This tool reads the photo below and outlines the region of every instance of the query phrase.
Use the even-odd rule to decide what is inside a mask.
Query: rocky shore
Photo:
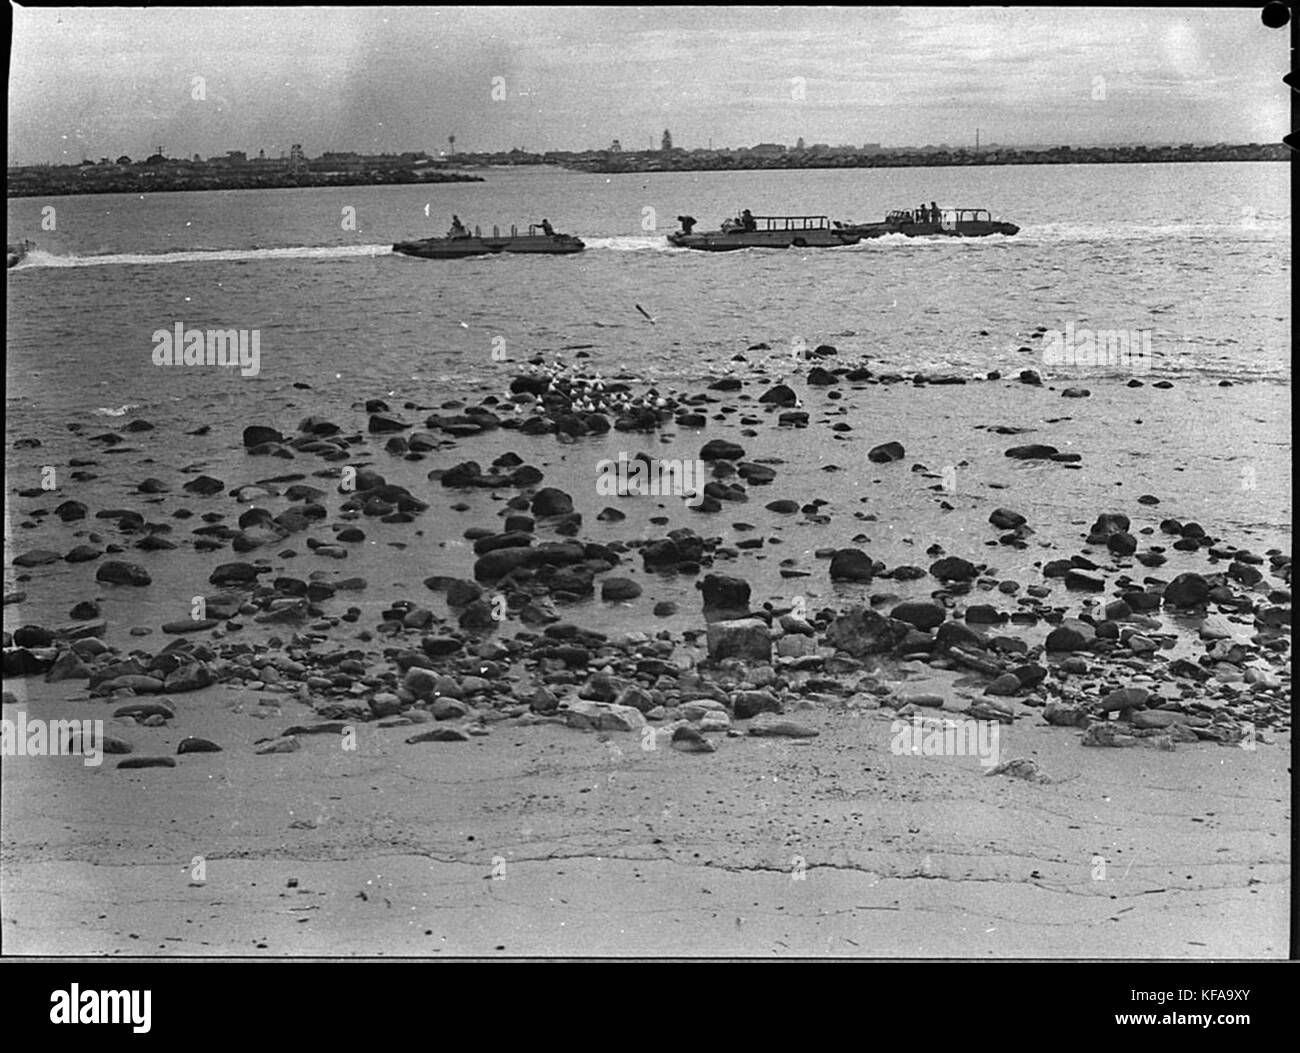
[[[311,765],[310,741],[347,741],[369,726],[406,750],[452,751],[473,740],[548,725],[641,750],[700,754],[691,763],[726,766],[733,738],[817,740],[821,714],[879,721],[878,739],[896,722],[968,721],[1044,729],[1079,746],[1152,750],[1268,749],[1290,730],[1290,556],[1278,547],[1256,552],[1209,524],[1169,516],[1152,493],[1093,510],[1080,536],[1025,515],[1014,491],[986,515],[982,536],[917,540],[915,561],[882,560],[862,527],[883,531],[885,510],[849,512],[826,499],[792,500],[781,457],[753,457],[745,446],[762,431],[853,430],[834,410],[891,386],[996,385],[1008,394],[1045,386],[1035,370],[978,378],[884,374],[823,344],[786,375],[748,366],[764,347],[737,356],[736,372],[688,390],[659,390],[631,377],[602,378],[579,356],[567,365],[524,364],[501,392],[429,407],[387,396],[358,402],[342,421],[316,407],[304,383],[299,414],[230,430],[240,475],[220,479],[195,466],[125,479],[117,466],[156,426],[140,415],[99,433],[79,420],[67,425],[85,452],[59,468],[59,489],[15,487],[5,598],[4,716],[10,720],[31,696],[63,698],[56,711],[106,719],[106,770],[203,766],[226,750]],[[623,436],[630,451],[663,443],[707,467],[704,495],[602,497],[596,489],[552,486],[547,456],[575,456],[595,437]],[[803,590],[782,603],[757,598],[746,567],[775,549],[777,524],[801,516],[837,540],[779,561],[780,578]],[[430,575],[393,590],[378,583],[383,557],[363,577],[346,566],[376,535],[437,548]],[[1023,440],[1024,426],[996,427],[1007,460],[1067,474],[1082,455]],[[185,584],[166,598],[174,616],[129,625],[105,614],[152,592],[160,565]],[[191,697],[258,724],[231,742],[181,732],[195,723]],[[908,434],[872,436],[859,471],[909,473]],[[1060,774],[1005,750],[986,774],[1049,785]],[[66,621],[34,624],[21,617],[30,595],[70,589]],[[939,507],[957,500],[947,466],[910,464]],[[441,512],[474,518],[458,539],[428,530]],[[103,473],[133,499],[85,500]],[[602,608],[629,613],[637,629],[599,628]],[[650,582],[670,582],[679,599],[648,601]],[[44,437],[18,434],[10,442],[38,457]],[[747,516],[724,535],[715,525],[724,514]],[[595,528],[628,529],[632,511],[636,534],[612,539]],[[188,432],[222,440],[221,424]],[[1088,398],[1076,385],[1051,396]],[[1013,554],[1022,571],[998,569]]]

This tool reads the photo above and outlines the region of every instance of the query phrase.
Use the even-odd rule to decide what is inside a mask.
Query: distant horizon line
[[[844,150],[984,152],[1002,149],[1030,150],[1115,148],[1193,146],[1198,147],[1268,145],[1272,143],[1197,140],[1171,141],[1134,140],[1091,143],[1031,143],[987,142],[976,147],[972,144],[923,144],[887,145],[883,143],[843,144],[813,143],[800,147],[771,140],[744,146],[672,146],[672,152],[692,153],[705,152],[751,151],[760,147],[779,146],[790,153],[815,149]],[[611,149],[612,143],[607,147],[530,149],[518,146],[507,148],[447,151],[424,149],[410,149],[367,153],[353,149],[329,149],[318,155],[301,154],[304,160],[323,160],[326,154],[363,157],[399,157],[410,154],[438,158],[518,153],[533,155],[606,153],[639,154],[660,154],[666,152],[660,147]],[[84,155],[80,160],[7,162],[7,169],[43,166],[78,166],[89,162],[97,165],[106,161],[118,163],[108,156],[96,160]],[[201,163],[224,161],[233,154],[244,153],[248,163],[291,160],[289,151],[276,156],[247,157],[248,151],[229,150],[200,158]],[[155,153],[141,158],[132,158],[131,163],[138,164],[158,155],[169,161],[193,163],[195,155],[170,155]],[[132,155],[123,152],[119,157]]]

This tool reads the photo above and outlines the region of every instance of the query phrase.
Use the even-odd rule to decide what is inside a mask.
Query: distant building
[[[796,150],[805,150],[805,141],[802,136],[797,139],[795,147]]]
[[[622,151],[621,143],[619,139],[614,139],[609,148],[608,152],[615,153],[621,153]]]
[[[787,152],[787,148],[784,144],[770,143],[760,143],[750,148],[749,153],[766,157],[779,157]]]
[[[662,136],[661,151],[665,153],[670,153],[673,149],[673,141],[669,130],[665,129]]]

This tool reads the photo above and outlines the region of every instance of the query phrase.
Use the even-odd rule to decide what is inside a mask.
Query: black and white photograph
[[[0,961],[738,960],[1270,962],[1292,957],[1292,863],[1291,8],[1273,3],[1244,7],[14,7],[9,64]],[[1204,991],[1124,990],[1133,1022],[1233,1027],[1258,1008],[1217,979],[1219,1005]],[[147,1003],[103,996],[69,970],[46,1008],[52,1023],[147,1024]]]

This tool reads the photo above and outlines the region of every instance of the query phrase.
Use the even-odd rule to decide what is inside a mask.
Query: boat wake
[[[639,236],[589,237],[583,238],[588,250],[601,249],[626,252],[633,251],[688,252],[669,244],[665,235],[643,235]]]
[[[1248,240],[1273,240],[1280,234],[1289,236],[1289,221],[1279,223],[1259,221],[1254,227],[1184,224],[1157,226],[1139,226],[1124,224],[1084,225],[1048,224],[1026,228],[1014,237],[998,234],[977,238],[956,238],[938,235],[909,237],[898,232],[864,239],[854,245],[840,247],[848,251],[889,251],[901,246],[940,245],[974,248],[981,246],[1010,246],[1023,243],[1053,244],[1122,241],[1156,241],[1174,238],[1194,239],[1237,235]],[[39,248],[32,249],[10,272],[47,268],[77,268],[102,266],[231,263],[288,260],[322,260],[393,256],[391,243],[336,246],[295,246],[274,248],[198,249],[152,253],[58,254]],[[588,251],[691,253],[690,249],[672,246],[662,234],[583,237]]]
[[[97,255],[58,255],[39,249],[33,250],[13,269],[17,271],[38,268],[71,268],[122,265],[152,265],[221,262],[252,262],[264,260],[323,259],[383,256],[392,255],[392,244],[376,245],[232,249],[212,250],[191,250],[156,253],[117,253]]]
[[[393,256],[392,243],[371,245],[282,247],[278,248],[218,249],[201,249],[153,253],[118,253],[87,255],[58,255],[45,250],[33,249],[13,270],[24,270],[42,268],[73,268],[120,265],[153,265],[272,261],[281,260],[321,260],[387,256]],[[664,235],[600,237],[584,239],[588,250],[686,252],[669,245]]]

